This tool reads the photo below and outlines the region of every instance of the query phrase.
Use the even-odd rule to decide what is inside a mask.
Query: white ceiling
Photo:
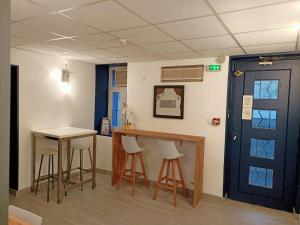
[[[201,0],[48,0],[12,0],[11,12],[12,18],[12,29],[11,46],[20,49],[57,55],[88,62],[101,64],[140,61],[149,61],[206,57],[224,55],[235,55],[295,51],[300,51],[299,39],[300,17],[300,0]]]

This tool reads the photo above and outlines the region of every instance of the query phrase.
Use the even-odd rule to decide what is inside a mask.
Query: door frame
[[[17,65],[13,65],[13,64],[9,66],[11,69],[14,68],[16,69],[16,75],[15,79],[16,83],[16,90],[11,89],[11,92],[16,91],[15,95],[16,99],[11,98],[11,101],[16,100],[15,117],[17,117],[17,119],[15,122],[15,126],[11,126],[10,128],[10,134],[12,134],[11,132],[14,132],[14,139],[12,140],[12,135],[10,135],[10,142],[13,141],[15,144],[15,149],[12,149],[12,147],[10,144],[10,154],[9,152],[10,157],[9,176],[10,180],[9,181],[9,185],[10,189],[12,189],[16,191],[18,191],[19,187],[19,66]],[[12,75],[12,71],[10,75],[11,82],[13,80]],[[12,123],[12,119],[14,119],[15,118],[10,118],[10,124]],[[16,164],[11,164],[12,161],[16,162],[14,163]],[[13,127],[15,130],[11,131]],[[13,153],[12,150],[16,150]],[[11,157],[13,157],[13,160],[11,160]],[[10,112],[11,116],[12,112]],[[11,169],[14,168],[13,170]]]
[[[231,123],[230,111],[231,113],[234,106],[232,102],[233,94],[234,96],[233,87],[233,82],[234,84],[232,73],[234,70],[234,61],[239,60],[245,60],[249,59],[249,61],[255,59],[259,58],[260,56],[269,57],[276,56],[289,57],[287,56],[293,57],[297,56],[300,63],[300,52],[294,52],[292,53],[288,52],[285,53],[263,54],[257,54],[238,56],[230,56],[229,61],[228,79],[227,94],[227,102],[226,115],[225,138],[225,149],[224,160],[223,193],[223,197],[227,198],[229,193],[230,184],[231,168],[231,153],[230,149],[231,137],[230,127]],[[296,197],[297,189],[296,191],[297,177],[298,174],[295,174],[294,181],[295,187],[292,191],[296,201]],[[291,83],[291,86],[296,85]],[[299,163],[297,161],[297,168]],[[292,203],[295,205],[295,202]],[[298,136],[298,134],[294,134]],[[300,72],[299,75],[300,78]],[[300,89],[300,84],[299,87]],[[299,151],[298,154],[299,156]]]

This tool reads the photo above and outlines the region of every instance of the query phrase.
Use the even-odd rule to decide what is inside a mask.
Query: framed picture
[[[184,86],[182,85],[162,85],[158,86],[154,86],[154,90],[153,117],[165,118],[182,119],[183,119],[184,115]]]

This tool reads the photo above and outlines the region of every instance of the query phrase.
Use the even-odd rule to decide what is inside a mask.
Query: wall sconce
[[[68,84],[70,76],[70,71],[68,69],[64,69],[62,70],[62,74],[61,81],[63,82],[67,82]]]
[[[70,74],[71,72],[67,69],[67,65],[66,64],[66,68],[61,70],[57,70],[57,69],[52,71],[51,74],[52,79],[59,81],[60,81],[60,87],[61,91],[65,93],[69,93],[71,91],[71,87],[69,82],[70,80]]]
[[[70,78],[70,74],[71,72],[67,69],[67,65],[66,64],[66,69],[64,69],[62,70],[61,81],[61,90],[65,93],[69,93],[71,91],[71,87],[69,82]]]

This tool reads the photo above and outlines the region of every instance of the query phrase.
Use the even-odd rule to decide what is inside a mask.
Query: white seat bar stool
[[[122,144],[125,151],[125,159],[121,172],[117,187],[119,190],[122,180],[125,179],[131,182],[132,188],[132,196],[134,196],[135,189],[136,179],[139,175],[144,177],[144,184],[147,188],[149,183],[147,178],[142,152],[146,150],[145,148],[140,148],[136,140],[136,137],[132,136],[126,136],[122,135]],[[136,169],[136,158],[140,158],[140,161],[142,172],[137,172]],[[130,169],[126,169],[126,165],[128,161],[129,156],[131,156],[131,167]]]
[[[182,167],[180,159],[180,158],[184,155],[179,153],[175,144],[176,143],[172,141],[158,140],[158,147],[161,155],[163,159],[158,179],[156,185],[156,187],[153,198],[155,200],[157,197],[159,189],[161,188],[165,190],[172,190],[173,192],[173,203],[175,208],[177,206],[176,195],[176,191],[177,187],[181,185],[182,186],[183,194],[186,197],[188,194],[185,184],[184,179]],[[176,180],[176,174],[175,169],[176,165],[179,173],[180,180]],[[170,173],[169,175],[170,167],[172,164],[172,178],[170,178]],[[166,174],[163,176],[164,171],[166,163],[167,163]],[[171,182],[171,184],[168,183]]]
[[[44,157],[44,156],[48,156],[48,163],[47,188],[47,202],[49,202],[50,184],[50,177],[52,181],[52,189],[54,189],[54,180],[58,178],[55,177],[54,170],[54,156],[58,155],[58,151],[56,149],[52,148],[44,148],[39,151],[41,154],[41,159],[39,168],[38,177],[35,190],[35,194],[37,195],[39,184],[42,179],[43,181],[43,178],[41,176],[41,171],[43,163]],[[64,189],[66,188],[65,187],[64,178],[62,178]],[[51,168],[52,166],[52,173],[50,172]],[[66,190],[65,192],[65,196],[67,195]]]
[[[88,145],[87,145],[76,144],[72,145],[72,151],[71,155],[70,170],[78,169],[79,169],[80,173],[80,177],[81,191],[83,191],[83,171],[88,172],[92,171],[91,170],[91,169],[84,169],[83,166],[83,155],[84,151],[88,150],[91,166],[92,169],[93,165],[93,162],[91,154],[91,147]],[[74,154],[75,149],[79,151],[80,163],[79,167],[74,168],[72,169],[72,166]]]
[[[34,225],[41,225],[42,223],[42,217],[39,216],[35,214],[11,205],[10,204],[8,209],[9,215],[9,217],[13,217],[23,221],[29,224]]]

